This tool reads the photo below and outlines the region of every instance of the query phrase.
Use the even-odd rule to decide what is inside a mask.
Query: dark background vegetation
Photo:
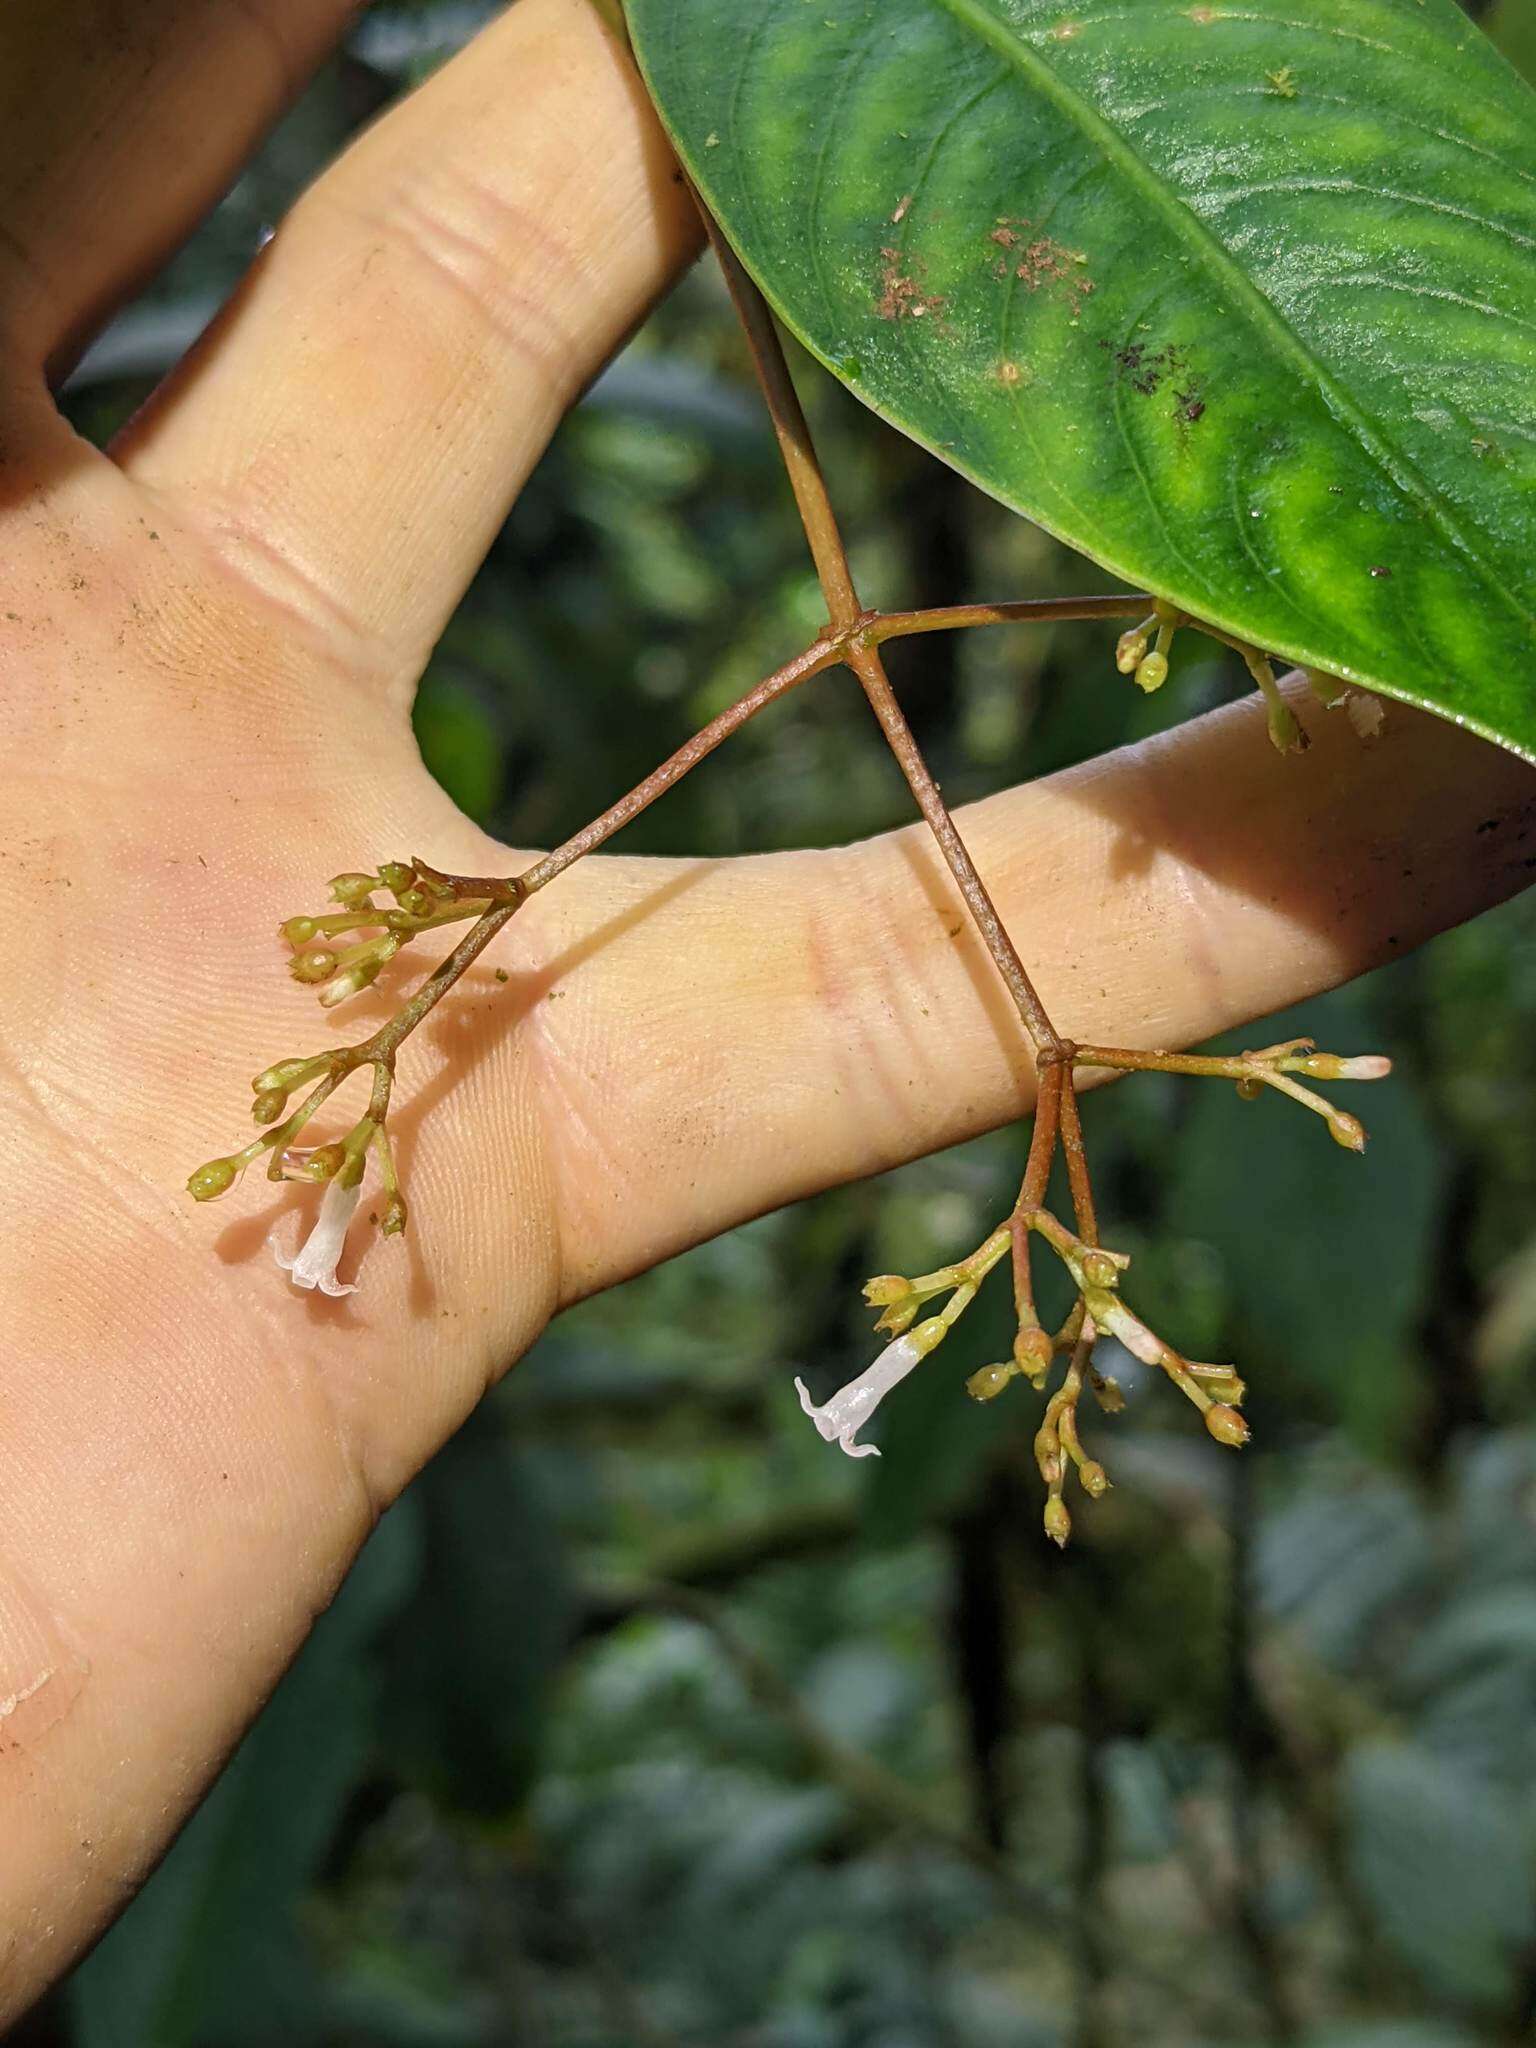
[[[1132,1380],[1128,1414],[1091,1427],[1117,1484],[1062,1557],[1041,1540],[1028,1390],[978,1411],[960,1381],[1007,1343],[1002,1286],[882,1416],[885,1459],[853,1465],[821,1445],[797,1410],[792,1373],[828,1391],[871,1355],[861,1278],[931,1264],[972,1243],[1012,1197],[1022,1138],[1009,1132],[760,1221],[565,1317],[392,1512],[233,1766],[126,1919],[17,2038],[84,2048],[697,2048],[1006,2048],[1283,2041],[1315,2048],[1437,2048],[1532,2039],[1536,1995],[1536,903],[1525,900],[1304,1012],[1322,1043],[1393,1051],[1399,1077],[1368,1103],[1375,1144],[1357,1164],[1299,1112],[1153,1076],[1091,1100],[1087,1114],[1112,1241],[1137,1254],[1138,1302],[1199,1356],[1239,1358],[1254,1383],[1255,1448],[1238,1459],[1210,1444],[1172,1390]],[[432,660],[416,716],[426,760],[466,810],[518,844],[545,844],[576,827],[809,634],[822,609],[716,278],[701,267],[568,420]],[[1153,701],[1113,675],[1106,632],[1076,628],[898,648],[897,682],[953,801],[1096,753],[1227,697],[1238,678],[1196,639]],[[103,439],[187,341],[294,192],[351,131],[465,38],[485,10],[432,4],[370,15],[188,250],[87,360],[67,399],[84,432]],[[868,595],[889,604],[1102,587],[1098,573],[980,497],[816,377],[806,385]],[[780,706],[630,831],[628,850],[732,852],[838,841],[905,820],[908,801],[846,677]],[[1536,58],[1531,0],[1505,0],[1485,17],[1519,61]]]

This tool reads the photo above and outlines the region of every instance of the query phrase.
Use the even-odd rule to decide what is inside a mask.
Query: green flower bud
[[[1103,1289],[1112,1287],[1117,1283],[1119,1268],[1117,1262],[1108,1252],[1096,1247],[1085,1252],[1081,1261],[1084,1280],[1091,1287]]]
[[[1167,678],[1169,666],[1166,656],[1154,650],[1143,658],[1135,668],[1134,681],[1148,695],[1160,688]]]
[[[865,1301],[873,1306],[889,1306],[901,1301],[912,1291],[910,1280],[898,1275],[881,1275],[870,1278],[864,1285],[863,1294]]]
[[[1037,1384],[1043,1379],[1053,1363],[1054,1347],[1048,1334],[1037,1325],[1019,1329],[1013,1344],[1013,1359],[1019,1370]]]
[[[1017,1368],[1011,1364],[993,1364],[982,1368],[968,1378],[965,1383],[968,1394],[977,1401],[984,1402],[994,1399],[1005,1389],[1011,1378],[1017,1376]]]
[[[380,865],[379,882],[398,897],[402,890],[408,889],[417,881],[414,866],[399,862],[387,862]]]
[[[331,899],[348,908],[357,909],[366,905],[372,890],[379,885],[377,877],[359,872],[346,872],[331,878],[328,887]]]
[[[1062,1474],[1059,1437],[1053,1427],[1044,1426],[1036,1433],[1033,1446],[1034,1456],[1042,1477],[1048,1485],[1059,1484]]]
[[[904,1303],[887,1308],[874,1325],[876,1333],[887,1333],[897,1337],[905,1332],[915,1320],[921,1303],[914,1297]]]
[[[189,1192],[196,1201],[204,1202],[216,1199],[233,1185],[238,1176],[238,1168],[234,1160],[227,1156],[210,1160],[198,1168],[190,1175],[186,1185]]]
[[[313,917],[294,915],[279,925],[280,936],[296,950],[308,945],[316,937],[317,923]]]
[[[413,918],[425,918],[431,916],[435,908],[434,898],[420,887],[408,887],[397,892],[397,900],[401,909]]]
[[[1360,1121],[1345,1111],[1335,1111],[1329,1120],[1330,1134],[1339,1145],[1354,1152],[1363,1152],[1366,1146],[1366,1132]]]
[[[1096,1461],[1088,1460],[1079,1469],[1079,1480],[1086,1494],[1092,1499],[1100,1499],[1109,1488],[1111,1483],[1102,1465]]]
[[[1219,1442],[1232,1447],[1241,1447],[1248,1442],[1250,1435],[1249,1426],[1241,1414],[1234,1408],[1225,1404],[1216,1404],[1205,1412],[1205,1425],[1210,1434]]]
[[[345,1145],[338,1141],[333,1141],[315,1149],[302,1170],[304,1178],[316,1182],[326,1181],[335,1176],[346,1162],[347,1156]]]
[[[1135,673],[1146,656],[1148,649],[1148,637],[1145,625],[1126,630],[1119,637],[1116,647],[1116,666],[1121,674],[1129,675]]]
[[[316,984],[326,981],[335,971],[339,957],[332,951],[323,947],[315,947],[295,954],[290,964],[290,972],[297,981],[307,984]]]
[[[1060,1494],[1051,1494],[1047,1500],[1044,1511],[1043,1522],[1045,1533],[1060,1548],[1066,1548],[1071,1532],[1071,1516]]]
[[[276,1088],[288,1093],[305,1081],[315,1076],[324,1064],[324,1055],[319,1058],[293,1058],[278,1062],[253,1079],[251,1088],[259,1094]]]
[[[252,1108],[253,1120],[259,1125],[267,1125],[276,1121],[282,1116],[288,1100],[287,1092],[279,1087],[257,1092]]]
[[[947,1335],[951,1326],[940,1316],[933,1316],[918,1324],[911,1334],[909,1341],[915,1346],[919,1357],[927,1356]]]

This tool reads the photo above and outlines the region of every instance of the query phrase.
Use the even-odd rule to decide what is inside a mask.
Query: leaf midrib
[[[1529,626],[1536,620],[1463,530],[1453,510],[1407,455],[1396,449],[1371,417],[1345,390],[1183,199],[1170,189],[1158,172],[1083,94],[1061,77],[1022,35],[977,0],[927,0],[949,14],[1028,79],[1125,175],[1149,206],[1214,276],[1260,336],[1323,394],[1335,416],[1352,429],[1364,450],[1403,495],[1412,501],[1488,587]]]

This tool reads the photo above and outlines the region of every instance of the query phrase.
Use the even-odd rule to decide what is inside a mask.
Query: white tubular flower
[[[1389,1058],[1379,1055],[1365,1055],[1345,1058],[1341,1062],[1337,1078],[1346,1080],[1373,1081],[1384,1078],[1390,1074],[1393,1065]]]
[[[948,1326],[934,1316],[891,1343],[861,1376],[841,1388],[820,1408],[813,1403],[802,1380],[794,1381],[804,1413],[810,1416],[823,1439],[838,1444],[851,1457],[879,1456],[876,1445],[855,1442],[857,1434],[884,1396],[917,1365],[946,1333]]]
[[[344,1245],[347,1230],[361,1195],[361,1179],[348,1187],[342,1187],[334,1177],[327,1184],[318,1219],[302,1247],[291,1258],[273,1243],[275,1260],[289,1275],[294,1286],[310,1290],[317,1289],[330,1296],[344,1296],[356,1291],[356,1285],[338,1282],[335,1271]]]

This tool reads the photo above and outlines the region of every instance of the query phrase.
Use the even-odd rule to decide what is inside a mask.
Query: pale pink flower
[[[802,1380],[795,1381],[802,1408],[826,1441],[838,1443],[846,1454],[854,1458],[880,1454],[876,1445],[855,1442],[856,1434],[884,1396],[914,1368],[932,1347],[932,1342],[923,1342],[920,1334],[930,1329],[926,1324],[892,1342],[861,1376],[841,1388],[820,1408],[813,1403]]]

